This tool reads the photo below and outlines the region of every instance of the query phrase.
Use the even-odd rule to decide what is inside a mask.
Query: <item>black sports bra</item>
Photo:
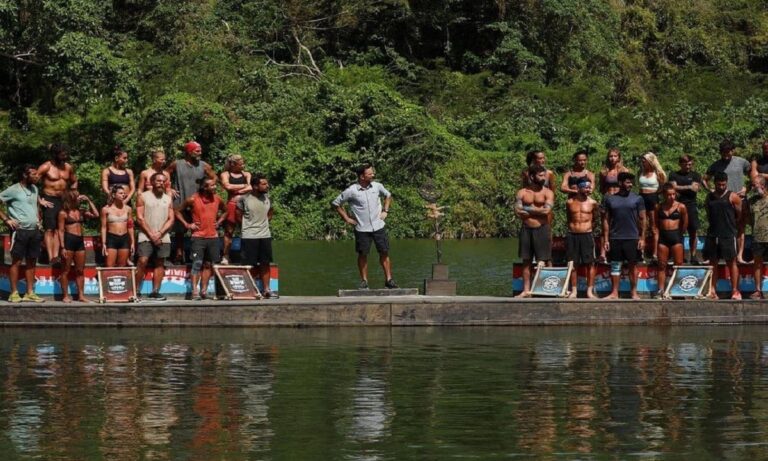
[[[65,225],[80,224],[84,223],[84,218],[82,214],[79,215],[79,219],[75,219],[71,217],[69,213],[67,213],[65,217]]]
[[[668,216],[664,210],[659,210],[659,220],[677,220],[681,219],[681,215],[678,207],[670,214]]]

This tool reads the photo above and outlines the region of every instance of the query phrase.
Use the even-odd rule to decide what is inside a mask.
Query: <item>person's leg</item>
[[[230,251],[234,234],[235,224],[227,220],[225,221],[223,249],[223,258],[222,262],[226,261],[228,263],[230,259]]]
[[[763,298],[762,287],[763,261],[762,252],[755,252],[753,259],[753,271],[755,287],[755,292],[752,297],[755,299],[759,299]]]
[[[741,294],[739,288],[739,272],[738,263],[735,257],[734,259],[727,260],[726,263],[729,268],[731,285],[732,289],[731,294],[731,299],[741,299]]]
[[[118,255],[118,250],[111,248],[107,248],[107,254],[105,260],[105,266],[108,267],[115,267]]]
[[[570,281],[571,289],[568,298],[578,298],[578,269],[583,266],[578,266],[574,265],[573,269],[570,276]],[[573,261],[568,261],[571,262]]]
[[[205,252],[205,248],[204,239],[192,238],[191,245],[191,256],[192,260],[191,273],[191,295],[193,300],[199,297],[201,292],[199,285],[201,271],[203,267]]]
[[[154,262],[154,266],[152,284],[152,292],[160,294],[161,285],[165,275],[165,258],[157,257]]]
[[[619,297],[620,278],[621,274],[622,262],[625,258],[623,252],[622,241],[618,240],[611,240],[609,243],[610,248],[606,255],[610,260],[610,273],[612,284],[612,289],[610,294],[605,299],[618,299]]]
[[[368,281],[368,273],[367,254],[358,253],[357,264],[360,277],[361,281]]]
[[[656,214],[653,210],[646,213],[646,215],[650,214],[650,218],[648,221],[650,226],[650,230],[652,238],[652,260],[658,260],[659,234],[659,232],[656,221],[657,221]]]
[[[184,240],[185,232],[176,232],[173,239],[175,247],[174,264],[183,264],[184,260]]]
[[[515,296],[521,298],[530,296],[530,288],[532,263],[532,259],[523,259],[522,264],[522,268],[523,288],[522,292]]]
[[[10,289],[11,295],[18,295],[18,291],[19,269],[21,264],[22,258],[17,256],[12,256],[12,263],[9,269]]]
[[[128,249],[121,249],[117,251],[116,258],[116,266],[119,267],[127,267],[128,265],[128,261],[130,254],[130,250]]]
[[[85,298],[84,285],[84,272],[86,257],[86,252],[83,250],[75,252],[74,258],[74,262],[76,279],[76,284],[78,292],[77,300],[83,302],[88,302],[88,298]]]
[[[663,294],[666,288],[666,275],[669,252],[669,248],[665,245],[659,243],[657,252],[658,256],[657,274],[658,290],[659,295]]]
[[[25,270],[25,277],[27,288],[26,295],[35,294],[35,274],[37,258],[31,258],[27,257],[25,263],[26,261]]]
[[[594,282],[596,271],[596,265],[593,263],[588,265],[587,276],[587,298],[592,299],[598,298],[594,292]]]
[[[45,246],[48,257],[50,263],[54,263],[59,254],[60,248],[60,243],[58,237],[58,233],[56,229],[45,230],[44,238]]]
[[[64,257],[63,263],[61,267],[60,286],[61,287],[62,301],[66,303],[72,302],[72,298],[69,294],[69,273],[71,269],[72,263],[74,259],[75,253],[74,251],[63,251]]]
[[[637,282],[638,278],[637,271],[637,262],[629,262],[628,265],[629,276],[631,293],[631,299],[636,299],[634,300],[640,299],[637,290]]]
[[[691,264],[696,264],[698,261],[697,249],[698,239],[697,230],[690,230],[689,233],[689,255]]]
[[[205,261],[202,268],[201,279],[200,296],[204,298],[207,297],[208,286],[212,273],[212,265],[210,261]]]
[[[383,252],[379,253],[379,261],[384,273],[385,277],[385,281],[388,281],[392,279],[391,262],[388,251]]]
[[[738,224],[737,245],[737,252],[736,261],[739,265],[748,263],[744,260],[743,255],[745,247],[746,233],[745,231],[747,224],[751,219],[750,213],[750,209],[747,199],[742,199],[742,209],[741,218]]]
[[[136,291],[138,296],[141,297],[142,290],[142,286],[144,282],[145,272],[146,274],[146,269],[149,259],[149,257],[142,254],[138,257],[136,267]]]

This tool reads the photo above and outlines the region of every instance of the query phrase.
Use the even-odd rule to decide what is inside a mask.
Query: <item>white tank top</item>
[[[153,230],[160,230],[168,218],[169,208],[172,200],[169,194],[163,193],[160,198],[156,197],[153,191],[150,190],[140,193],[144,203],[144,219],[148,227]],[[139,228],[138,237],[138,242],[151,241]],[[170,230],[163,235],[162,240],[163,243],[171,243]]]

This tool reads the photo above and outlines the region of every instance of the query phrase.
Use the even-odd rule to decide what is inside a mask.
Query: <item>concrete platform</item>
[[[698,300],[694,301],[622,300],[615,301],[531,299],[520,300],[511,298],[462,296],[450,297],[409,296],[380,298],[285,297],[256,301],[197,301],[171,300],[159,303],[111,304],[107,305],[51,302],[40,304],[20,304],[0,303],[0,326],[189,326],[200,327],[223,326],[365,326],[506,325],[530,326],[547,325],[667,325],[736,324],[768,323],[768,301]]]
[[[394,289],[368,289],[338,290],[338,297],[361,297],[366,298],[384,296],[390,297],[391,296],[411,296],[419,294],[418,288],[398,288]]]

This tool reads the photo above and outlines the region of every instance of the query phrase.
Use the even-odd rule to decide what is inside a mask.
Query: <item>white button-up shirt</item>
[[[385,227],[385,223],[380,217],[382,206],[380,197],[390,197],[391,194],[381,183],[373,181],[365,188],[358,183],[352,184],[333,200],[332,205],[336,208],[348,202],[355,220],[359,223],[356,225],[355,230],[361,232],[373,232]]]

